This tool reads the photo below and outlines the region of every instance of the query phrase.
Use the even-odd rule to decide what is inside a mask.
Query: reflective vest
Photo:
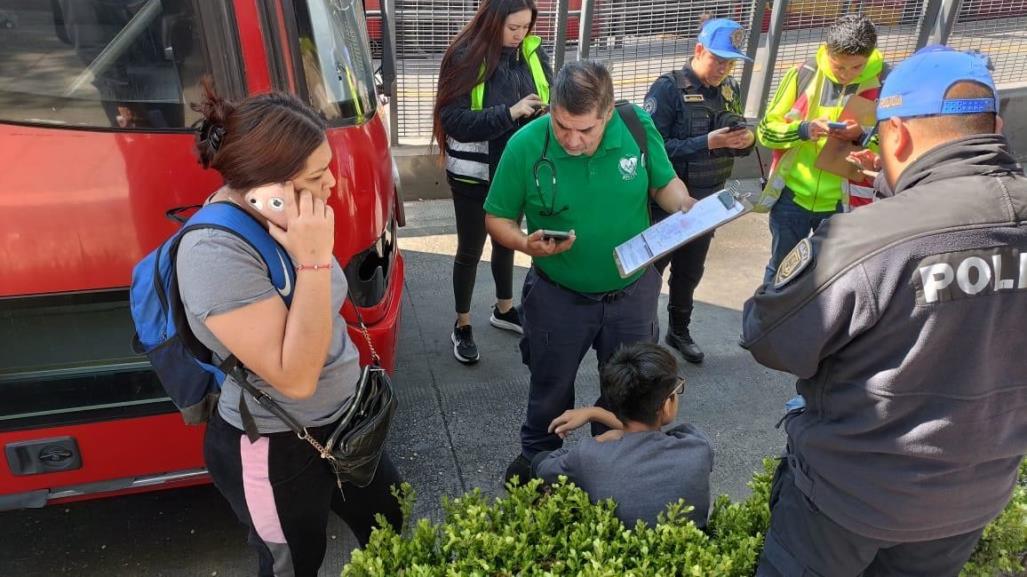
[[[489,150],[489,142],[461,142],[447,136],[446,143],[446,169],[455,180],[472,184],[480,184],[490,182]],[[529,69],[538,95],[544,104],[549,104],[550,88],[538,52],[542,42],[541,36],[527,35],[522,42],[521,50]],[[479,76],[481,80],[470,92],[470,111],[480,111],[484,109],[485,87],[485,66],[483,62]]]
[[[723,127],[720,122],[726,112],[733,112],[730,108],[733,98],[737,98],[738,91],[731,80],[725,80],[725,84],[714,96],[707,98],[700,93],[701,85],[694,85],[688,75],[681,69],[667,74],[675,83],[679,89],[685,105],[686,138],[702,136]],[[690,160],[685,163],[686,169],[685,174],[678,174],[689,188],[699,189],[721,188],[733,171],[734,161],[732,157],[720,157],[707,154],[696,160]],[[732,95],[732,100],[728,100],[727,94]]]

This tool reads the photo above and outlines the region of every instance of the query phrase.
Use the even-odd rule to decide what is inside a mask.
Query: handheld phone
[[[827,124],[829,129],[834,130],[843,130],[847,128],[847,123],[843,122],[828,122]]]
[[[285,229],[287,224],[286,205],[286,196],[287,192],[283,183],[273,183],[253,188],[243,196],[246,202],[271,222],[281,228]]]
[[[550,240],[554,240],[558,242],[571,238],[571,233],[567,231],[562,231],[542,229],[542,239],[547,241]]]
[[[728,132],[734,132],[742,130],[749,128],[748,124],[744,122],[739,122],[734,124],[729,127]]]

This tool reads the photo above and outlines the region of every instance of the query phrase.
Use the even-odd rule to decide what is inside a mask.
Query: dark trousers
[[[662,258],[654,263],[661,277],[669,265],[670,269],[668,310],[691,311],[694,305],[694,293],[702,278],[705,270],[705,263],[714,235],[712,231],[707,234],[699,237]],[[652,210],[654,223],[661,221],[669,215],[655,205]],[[693,192],[697,199],[709,194],[703,195]]]
[[[461,315],[469,312],[475,283],[478,264],[481,258],[487,234],[485,223],[484,200],[488,189],[487,185],[474,186],[463,185],[469,189],[477,189],[474,195],[470,190],[463,192],[454,186],[453,195],[457,234],[457,249],[453,267],[453,286],[456,312]],[[513,295],[513,251],[501,245],[493,239],[491,266],[497,300],[511,299]]]
[[[550,421],[575,405],[575,381],[580,363],[589,349],[594,348],[600,368],[621,345],[639,342],[656,342],[659,330],[656,311],[661,283],[660,275],[651,267],[635,282],[616,295],[583,294],[563,288],[546,279],[534,267],[527,273],[522,294],[524,333],[520,344],[523,362],[529,367],[531,375],[527,416],[521,430],[522,453],[530,460],[536,453],[558,449],[563,442],[557,435],[547,432]]]
[[[786,460],[782,460],[773,480],[770,499],[771,521],[756,577],[956,577],[972,553],[984,528],[969,533],[931,541],[904,543],[891,542],[868,538],[844,529],[818,510],[795,485],[793,474]]]
[[[251,443],[242,431],[225,422],[216,411],[207,426],[204,447],[205,461],[215,485],[229,503],[239,519],[249,530],[248,541],[258,554],[260,577],[316,576],[326,550],[326,529],[330,510],[340,516],[354,533],[361,546],[367,545],[375,523],[374,514],[382,513],[394,528],[401,529],[402,516],[397,501],[390,493],[390,486],[400,484],[402,480],[387,455],[383,455],[374,480],[364,489],[343,483],[344,498],[338,489],[335,476],[330,467],[309,444],[290,431],[262,436],[256,443]],[[308,430],[322,443],[330,433],[331,425]]]
[[[810,235],[825,220],[841,211],[840,205],[833,212],[812,212],[796,204],[791,190],[785,187],[780,197],[771,209],[769,217],[769,225],[772,236],[771,258],[766,268],[764,278],[764,285],[773,279],[778,267],[787,254],[803,239]]]

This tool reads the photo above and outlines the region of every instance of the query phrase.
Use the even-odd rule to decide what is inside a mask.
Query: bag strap
[[[203,229],[218,229],[233,234],[245,242],[258,253],[265,264],[272,283],[287,307],[291,306],[296,277],[296,272],[288,253],[278,245],[264,226],[258,220],[234,203],[220,201],[204,205],[187,220],[185,224],[171,240],[169,257],[175,262],[180,241],[188,231]],[[243,389],[248,391],[266,409],[279,416],[292,428],[297,422],[265,393],[264,398],[252,394],[261,392],[246,380],[239,378],[246,375],[246,370],[232,353],[217,366],[223,375],[231,374]],[[172,308],[180,334],[187,347],[197,356],[198,347],[206,348],[189,330],[184,314],[184,309],[179,301]],[[240,395],[238,410],[246,433],[252,443],[260,437],[255,421],[245,401],[245,395]],[[173,219],[192,207],[168,210],[167,216]],[[172,294],[177,294],[177,275],[172,278]],[[273,404],[276,409],[272,409],[266,402]]]
[[[376,366],[380,365],[381,359],[374,346],[368,330],[365,324],[362,316],[354,300],[352,292],[347,283],[347,291],[348,297],[347,301],[351,304],[356,318],[370,354],[372,363]]]
[[[798,99],[806,90],[816,74],[818,69],[817,63],[815,58],[809,58],[799,68],[797,74],[797,84],[796,99]]]
[[[630,102],[622,101],[617,103],[616,108],[618,113],[628,129],[639,148],[642,155],[642,163],[645,164],[649,156],[647,136],[644,126],[643,126],[634,106]]]
[[[268,270],[271,280],[287,307],[291,305],[292,294],[295,283],[296,271],[288,254],[271,236],[265,226],[239,206],[229,202],[220,201],[205,205],[191,217],[179,233],[179,237],[192,230],[203,228],[212,228],[232,233],[247,243],[260,255]]]

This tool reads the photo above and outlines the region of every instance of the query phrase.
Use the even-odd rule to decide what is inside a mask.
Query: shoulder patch
[[[657,101],[654,96],[646,97],[643,103],[643,108],[649,115],[653,115],[657,109]]]
[[[801,274],[813,260],[812,241],[807,237],[800,241],[785,257],[779,265],[774,280],[773,288],[779,289],[785,286]]]
[[[730,83],[726,82],[722,84],[721,91],[722,95],[724,99],[729,102],[733,101],[735,97],[735,92]]]
[[[684,102],[689,103],[695,103],[704,102],[704,96],[700,94],[683,94]]]

